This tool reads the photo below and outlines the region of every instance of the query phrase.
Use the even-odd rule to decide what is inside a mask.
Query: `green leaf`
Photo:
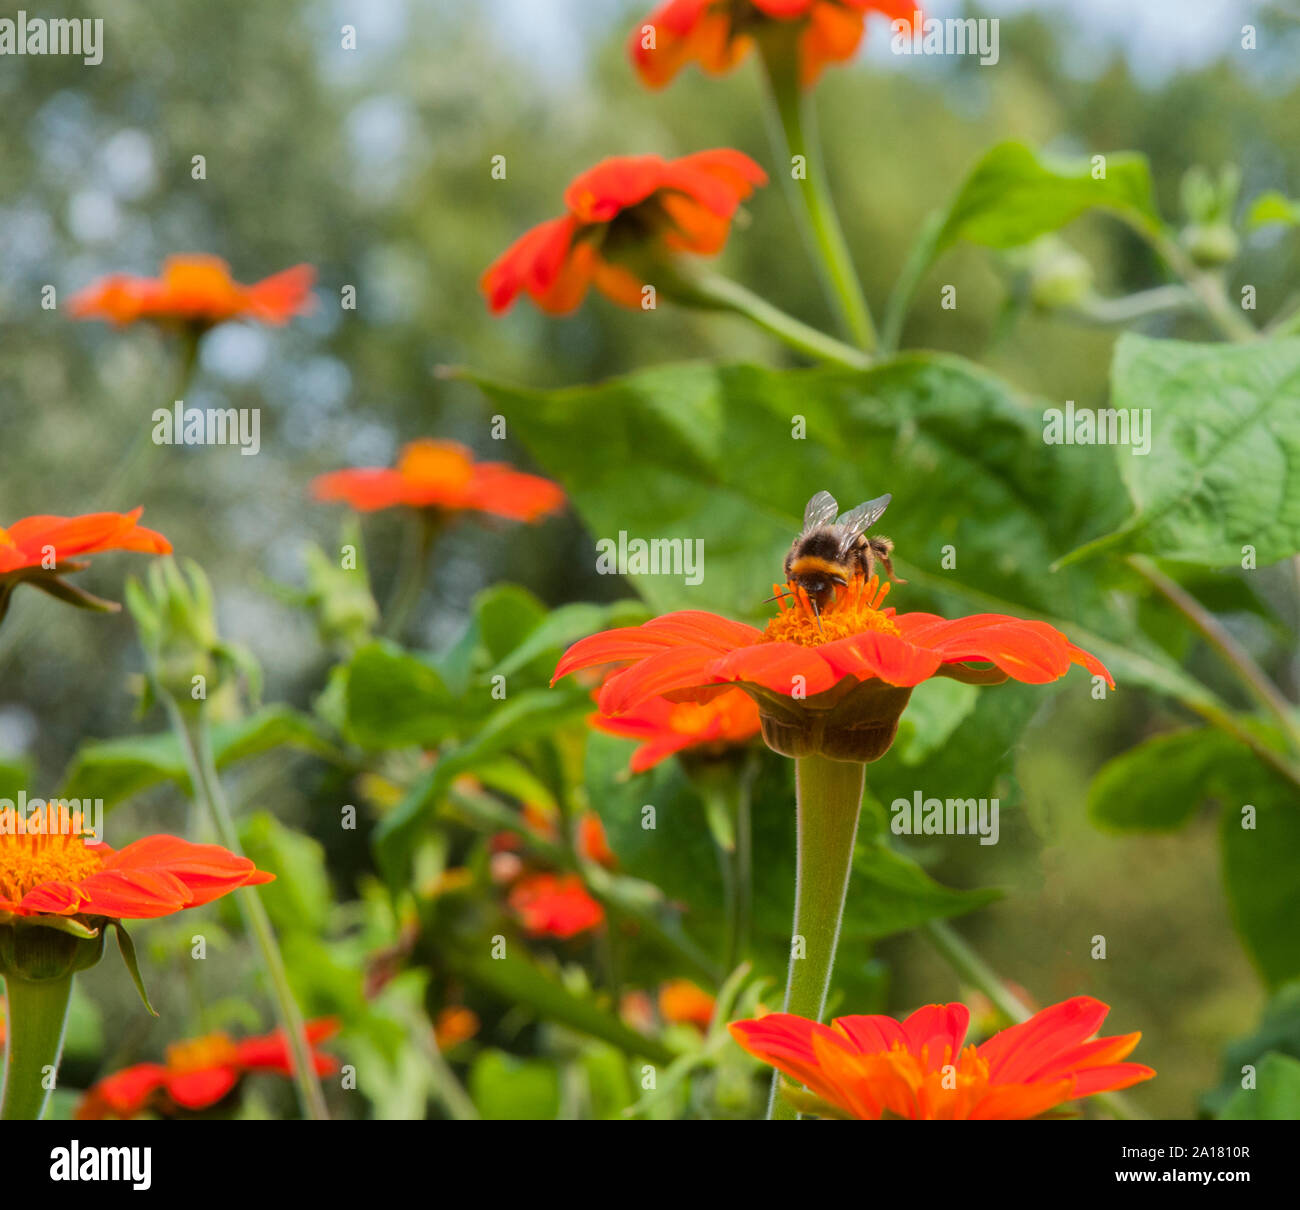
[[[978,909],[1001,898],[1003,893],[994,887],[965,891],[946,887],[935,881],[913,861],[880,843],[860,844],[855,854],[853,872],[843,928],[845,939],[860,937],[874,940],[918,927],[931,920],[955,917]]]
[[[537,661],[549,666],[547,677],[553,672],[555,661],[565,648],[581,637],[605,629],[639,624],[648,619],[649,613],[639,601],[629,599],[602,605],[580,602],[562,606],[552,611],[511,651],[492,670],[494,674],[509,676]]]
[[[276,875],[275,881],[260,888],[259,893],[273,922],[280,931],[318,931],[327,919],[333,905],[323,846],[314,838],[286,827],[268,812],[259,810],[240,822],[240,841],[244,852],[258,867]]]
[[[1251,1034],[1232,1043],[1225,1048],[1222,1079],[1219,1085],[1201,1097],[1202,1111],[1217,1117],[1232,1098],[1242,1090],[1243,1070],[1247,1065],[1258,1069],[1262,1058],[1271,1051],[1287,1055],[1294,1059],[1300,1059],[1300,981],[1292,981],[1279,988],[1267,1005],[1257,1028]]]
[[[1253,230],[1266,225],[1283,224],[1289,226],[1300,226],[1300,202],[1292,199],[1277,191],[1267,191],[1254,198],[1247,215],[1246,227]]]
[[[545,1061],[521,1059],[496,1049],[484,1050],[476,1057],[469,1075],[469,1093],[484,1120],[552,1120],[557,1117],[560,1106],[559,1074],[553,1065]]]
[[[1162,226],[1155,207],[1148,164],[1144,156],[1129,151],[1105,155],[1104,177],[1095,178],[1092,160],[1065,161],[1042,156],[1023,144],[1010,141],[991,148],[973,169],[950,206],[935,243],[936,255],[961,239],[996,248],[1019,246],[1064,226],[1091,208],[1113,211],[1135,225],[1154,232]]]
[[[83,743],[74,755],[58,795],[63,798],[102,799],[107,810],[148,789],[168,781],[176,781],[188,793],[190,784],[181,750],[175,736],[170,732]],[[285,746],[328,756],[333,750],[310,719],[283,705],[263,708],[238,721],[214,725],[212,729],[215,760],[219,768]]]
[[[158,1017],[159,1015],[150,1003],[140,970],[133,942],[120,920],[111,921],[115,931],[121,956],[144,1006],[151,1016]]]
[[[1292,1121],[1300,1120],[1300,1061],[1288,1056],[1274,1052],[1265,1055],[1256,1072],[1256,1086],[1252,1089],[1240,1088],[1218,1115],[1219,1120],[1259,1120]]]
[[[20,792],[24,791],[31,792],[33,772],[31,764],[27,760],[18,758],[0,759],[0,800],[9,800],[16,804]]]
[[[346,668],[346,731],[350,738],[363,747],[379,749],[435,745],[466,725],[466,704],[451,693],[439,671],[424,660],[387,641],[375,641],[358,650]]]
[[[1063,564],[1103,551],[1138,551],[1210,567],[1242,566],[1244,548],[1250,547],[1260,567],[1300,553],[1300,339],[1259,342],[1248,347],[1155,340],[1128,333],[1119,340],[1112,369],[1111,406],[1116,409],[1150,409],[1151,453],[1137,457],[1129,447],[1116,446],[1119,469],[1132,501],[1134,513],[1118,530],[1073,552]]]
[[[647,1058],[656,1063],[669,1063],[673,1055],[658,1041],[631,1030],[623,1022],[592,999],[576,994],[531,961],[512,952],[501,958],[491,957],[489,940],[484,937],[474,949],[448,947],[444,956],[450,968],[468,981],[490,990],[511,1004],[526,1008],[543,1018],[609,1043],[628,1055]]]
[[[373,841],[380,864],[393,886],[400,885],[407,875],[414,846],[456,777],[489,763],[514,746],[554,733],[559,728],[584,717],[590,709],[590,700],[568,688],[528,690],[512,698],[477,725],[463,744],[442,752],[433,767],[411,787],[397,807],[376,828]]]
[[[1248,749],[1224,732],[1209,728],[1192,728],[1153,736],[1106,763],[1093,778],[1088,795],[1088,816],[1101,828],[1117,832],[1154,832],[1175,830],[1189,822],[1207,799],[1223,793],[1229,770],[1240,772],[1255,761]]]
[[[479,381],[487,395],[518,418],[514,429],[548,473],[562,481],[592,537],[703,541],[703,584],[689,586],[681,574],[632,574],[627,577],[655,613],[699,607],[736,617],[761,617],[808,498],[821,488],[835,493],[846,506],[889,490],[895,499],[879,528],[895,539],[899,570],[913,585],[896,589],[889,604],[914,609],[918,593],[965,594],[984,601],[1025,602],[1051,613],[1114,621],[1095,575],[1045,574],[1049,565],[1085,537],[1121,520],[1114,469],[1091,450],[1042,444],[1043,416],[998,379],[959,358],[911,353],[864,372],[835,369],[783,372],[752,366],[674,365],[591,386],[544,392]],[[959,567],[943,566],[946,545],[959,552]],[[627,466],[636,465],[636,491],[629,490]]]
[[[1232,788],[1234,796],[1224,809],[1221,828],[1225,882],[1233,920],[1247,950],[1270,988],[1300,976],[1300,880],[1295,876],[1300,867],[1300,791],[1261,765],[1254,765],[1251,780],[1237,779]],[[1246,827],[1251,815],[1240,808],[1254,806],[1254,827]]]

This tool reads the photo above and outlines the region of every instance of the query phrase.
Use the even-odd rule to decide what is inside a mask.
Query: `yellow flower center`
[[[172,1074],[181,1074],[206,1070],[237,1062],[238,1054],[236,1046],[228,1036],[222,1033],[216,1033],[199,1038],[174,1043],[165,1048],[166,1064]]]
[[[818,646],[869,631],[879,631],[897,635],[899,632],[890,615],[879,609],[892,586],[887,583],[880,585],[877,575],[866,580],[857,575],[847,586],[834,589],[831,601],[817,613],[806,592],[792,582],[773,588],[780,602],[780,612],[766,623],[764,642],[789,642],[804,646]]]
[[[97,851],[88,848],[82,835],[59,830],[60,818],[54,807],[24,818],[9,809],[0,812],[0,895],[16,904],[31,890],[47,882],[59,881],[77,884],[100,869],[102,861]]]

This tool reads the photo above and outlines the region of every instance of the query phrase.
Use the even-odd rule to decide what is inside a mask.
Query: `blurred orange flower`
[[[69,558],[117,549],[163,554],[172,552],[171,544],[161,534],[137,525],[143,510],[139,508],[125,514],[108,512],[71,517],[36,515],[19,520],[7,528],[0,527],[0,593],[4,590],[3,577],[28,569],[56,570]]]
[[[533,522],[562,508],[565,497],[561,488],[548,479],[517,471],[503,463],[476,462],[470,450],[453,441],[421,439],[404,446],[396,468],[366,468],[335,471],[318,476],[313,482],[313,494],[320,501],[343,501],[358,511],[367,512],[401,506],[419,509],[439,509],[451,512],[475,511],[519,521]]]
[[[110,275],[91,284],[72,298],[68,306],[72,317],[104,320],[122,325],[142,320],[188,323],[204,329],[234,319],[246,319],[281,326],[294,316],[308,312],[312,305],[311,287],[316,276],[312,267],[303,263],[247,287],[233,280],[227,262],[214,256],[194,254],[169,257],[164,263],[161,277],[156,279],[123,274]]]
[[[284,1033],[280,1032],[236,1042],[221,1032],[167,1046],[165,1064],[140,1064],[121,1070],[97,1082],[86,1093],[74,1114],[78,1120],[131,1119],[150,1109],[166,1114],[178,1110],[199,1111],[213,1106],[229,1094],[245,1074],[264,1072],[291,1077],[293,1071],[290,1053]],[[315,1050],[315,1045],[338,1032],[339,1022],[333,1018],[308,1022],[305,1030],[317,1075],[335,1072],[339,1064],[333,1056]]]
[[[768,179],[762,169],[746,155],[732,149],[714,149],[668,161],[656,155],[608,158],[574,179],[565,192],[566,214],[529,230],[486,270],[479,284],[493,313],[503,313],[525,291],[544,312],[563,315],[577,308],[592,283],[615,303],[639,309],[645,277],[636,267],[659,255],[682,252],[713,256],[722,250],[738,205]]]
[[[795,1015],[778,1013],[729,1025],[739,1045],[805,1087],[826,1104],[824,1115],[877,1121],[885,1116],[907,1119],[1012,1120],[1034,1118],[1078,1097],[1126,1088],[1156,1075],[1149,1066],[1123,1061],[1140,1040],[1140,1033],[1088,1040],[1096,1034],[1110,1008],[1101,1002],[1083,995],[1052,1006],[976,1046],[963,1046],[970,1013],[963,1004],[933,1005],[918,1010],[901,1023],[887,1016],[839,1017],[828,1027]]]
[[[216,845],[196,844],[164,833],[142,838],[117,851],[104,844],[90,844],[80,835],[60,830],[54,807],[47,807],[45,829],[33,832],[29,816],[25,831],[19,832],[9,811],[6,827],[0,827],[0,923],[16,917],[71,917],[121,919],[146,919],[164,916],[211,901],[240,887],[272,882],[274,875],[256,869],[252,861]]]
[[[440,1051],[447,1051],[475,1036],[480,1030],[480,1021],[476,1013],[466,1007],[458,1005],[448,1005],[440,1011],[434,1025],[435,1041]]]
[[[866,14],[873,12],[910,23],[918,6],[915,0],[668,0],[634,30],[629,41],[630,57],[644,84],[657,89],[671,81],[683,66],[693,61],[712,74],[724,74],[745,57],[757,36],[782,33],[796,43],[802,85],[811,87],[827,64],[845,61],[854,55],[862,38]]]
[[[649,699],[623,714],[611,715],[598,711],[587,717],[591,726],[605,733],[642,741],[632,754],[629,768],[635,773],[646,771],[678,752],[698,748],[718,753],[729,747],[743,745],[760,734],[759,706],[742,689],[727,690],[705,702],[674,702],[662,697]]]
[[[604,918],[604,909],[587,891],[577,874],[558,874],[546,872],[526,874],[515,883],[509,894],[509,906],[529,934],[536,937],[546,936],[566,939],[599,926]]]
[[[712,1020],[715,1004],[714,998],[689,980],[680,978],[664,983],[659,989],[658,1004],[661,1017],[667,1022],[692,1024],[707,1030]]]

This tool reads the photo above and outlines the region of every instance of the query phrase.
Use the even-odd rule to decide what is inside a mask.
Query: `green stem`
[[[156,446],[153,437],[152,415],[149,421],[138,429],[136,436],[124,456],[120,458],[99,499],[103,507],[121,507],[116,498],[126,486],[141,478]],[[176,374],[171,392],[161,405],[171,410],[175,403],[184,400],[197,360],[201,333],[187,326],[180,335],[181,347]]]
[[[672,285],[669,295],[674,301],[708,310],[726,311],[742,316],[795,350],[818,361],[824,361],[855,369],[865,369],[872,363],[869,356],[798,320],[732,280],[711,274],[699,273]]]
[[[39,1120],[44,1114],[54,1082],[61,1056],[73,978],[71,973],[60,978],[36,982],[10,975],[5,978],[7,1005],[7,1040],[3,1097],[0,1103],[0,1120]]]
[[[929,214],[912,244],[887,302],[882,327],[881,354],[892,354],[898,350],[906,317],[917,288],[935,258],[938,237],[944,226],[945,214],[941,211],[934,211]]]
[[[433,510],[420,510],[411,518],[407,542],[403,551],[391,598],[385,613],[383,633],[387,637],[399,642],[410,615],[418,601],[426,581],[430,554],[441,526],[439,519]]]
[[[328,1112],[307,1039],[304,1020],[292,990],[271,921],[256,890],[243,887],[234,893],[257,946],[265,969],[270,980],[279,1024],[287,1040],[303,1115],[313,1120],[328,1120]],[[216,768],[207,727],[201,711],[184,712],[169,695],[163,698],[186,760],[195,799],[201,804],[222,845],[235,854],[241,853],[238,836]]]
[[[872,318],[833,203],[822,160],[813,107],[799,81],[798,57],[784,37],[779,43],[760,40],[761,58],[766,70],[772,142],[797,215],[801,215],[806,238],[810,244],[830,302],[853,342],[866,352],[874,351],[877,341]],[[796,179],[792,170],[795,156],[802,157],[803,179]]]
[[[1125,561],[1186,618],[1234,672],[1249,694],[1275,717],[1294,750],[1300,752],[1300,726],[1297,722],[1291,705],[1244,648],[1209,611],[1180,585],[1160,571],[1150,559],[1139,555],[1131,555]]]
[[[1206,315],[1228,341],[1247,342],[1259,339],[1260,333],[1231,302],[1224,290],[1221,277],[1198,267],[1176,240],[1159,229],[1140,222],[1129,222],[1130,227],[1146,240],[1151,247],[1186,284],[1196,297]]]
[[[1011,990],[988,964],[943,920],[931,920],[922,925],[920,930],[961,980],[982,992],[1004,1018],[1015,1024],[1028,1020],[1033,1014],[1028,1006]],[[1090,1096],[1090,1100],[1106,1108],[1114,1117],[1128,1120],[1146,1117],[1118,1093],[1098,1093]]]
[[[820,1022],[828,994],[851,867],[865,780],[865,764],[835,761],[819,756],[806,756],[796,760],[797,820],[797,885],[791,955],[783,1011]],[[780,1074],[774,1075],[768,1117],[772,1120],[797,1120],[798,1112],[778,1094]]]

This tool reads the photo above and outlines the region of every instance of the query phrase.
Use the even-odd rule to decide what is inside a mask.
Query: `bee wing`
[[[820,491],[810,499],[805,509],[803,520],[803,531],[807,532],[813,529],[834,523],[839,508],[834,497],[825,491]]]
[[[878,498],[862,503],[840,517],[837,523],[845,532],[845,543],[868,530],[884,513],[892,498],[892,494],[886,493]]]

